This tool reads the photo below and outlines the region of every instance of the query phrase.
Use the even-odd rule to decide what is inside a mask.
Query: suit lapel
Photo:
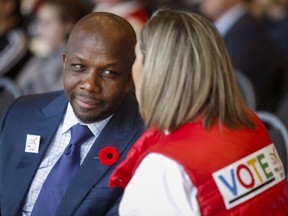
[[[40,144],[39,153],[23,153],[23,156],[19,162],[14,174],[14,177],[8,187],[6,191],[15,191],[17,195],[16,197],[14,193],[9,193],[7,200],[11,203],[6,203],[12,213],[8,215],[16,215],[22,211],[23,204],[24,204],[26,195],[31,183],[45,153],[55,134],[65,112],[67,104],[67,102],[63,94],[44,109],[37,109],[34,114],[31,121],[33,122],[30,125],[34,126],[27,130],[27,134],[38,135],[40,136]]]

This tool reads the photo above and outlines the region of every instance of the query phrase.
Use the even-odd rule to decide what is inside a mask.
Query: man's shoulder
[[[134,92],[129,92],[124,99],[121,105],[116,112],[113,118],[113,122],[118,124],[120,128],[131,128],[136,127],[143,128],[143,122],[139,112],[139,108]]]
[[[40,109],[45,107],[49,105],[50,103],[58,98],[62,101],[66,101],[65,95],[63,91],[56,91],[54,92],[45,93],[41,94],[37,94],[25,95],[20,97],[14,102],[10,108],[11,111],[11,109],[17,112],[17,111],[21,111],[23,113],[26,111],[40,108]]]
[[[27,103],[33,102],[34,103],[49,103],[53,100],[62,95],[64,95],[64,92],[62,91],[53,91],[55,92],[50,92],[39,94],[32,94],[26,95],[19,97],[18,102]]]
[[[139,108],[138,103],[135,96],[134,92],[129,92],[124,99],[121,105],[116,113],[119,112],[121,113],[122,117],[126,117],[125,116],[129,118],[134,115],[139,115]]]

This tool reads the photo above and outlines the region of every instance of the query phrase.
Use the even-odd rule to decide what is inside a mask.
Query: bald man
[[[119,162],[125,158],[127,152],[143,131],[143,124],[138,111],[138,105],[134,95],[130,90],[132,80],[131,69],[134,59],[134,48],[136,41],[135,32],[129,23],[118,16],[108,13],[94,12],[84,17],[75,25],[68,40],[67,51],[63,56],[64,78],[64,92],[60,91],[45,94],[20,97],[9,109],[2,119],[0,126],[0,195],[1,203],[0,208],[2,216],[28,215],[56,215],[60,216],[77,215],[81,216],[94,215],[117,215],[119,202],[123,193],[122,189],[109,189],[108,182],[110,175]],[[53,168],[60,160],[71,138],[71,128],[77,124],[86,125],[92,133],[92,137],[80,144],[80,165],[74,176],[70,177],[70,173],[60,181],[60,186],[53,185],[53,194],[48,196],[42,190],[49,178],[47,177]],[[44,207],[38,204],[40,199],[44,200]],[[67,188],[61,195],[57,195],[63,188]],[[69,182],[68,186],[61,183],[65,181]],[[60,197],[58,202],[50,204]]]

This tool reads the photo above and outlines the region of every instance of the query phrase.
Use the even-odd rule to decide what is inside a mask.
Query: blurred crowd
[[[235,70],[246,76],[251,83],[255,94],[257,110],[265,110],[277,113],[285,107],[288,91],[287,87],[288,73],[288,0],[5,0],[0,0],[0,78],[12,81],[20,90],[22,94],[40,93],[63,89],[62,78],[62,56],[65,51],[66,41],[73,26],[82,16],[93,11],[100,11],[111,12],[121,16],[129,21],[139,36],[143,26],[149,17],[157,8],[162,7],[191,11],[202,14],[213,22],[223,37]],[[0,92],[0,106],[3,106],[5,95],[2,88]]]

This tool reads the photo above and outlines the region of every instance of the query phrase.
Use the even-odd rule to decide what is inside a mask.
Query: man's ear
[[[62,56],[63,65],[63,69],[65,69],[65,67],[66,57],[67,53],[64,53]]]
[[[133,80],[132,76],[132,72],[131,72],[127,74],[128,78],[127,79],[127,86],[125,90],[125,92],[129,92],[130,90],[135,91],[134,83]]]
[[[63,64],[65,64],[66,59],[66,55],[68,54],[64,53],[62,56]]]

